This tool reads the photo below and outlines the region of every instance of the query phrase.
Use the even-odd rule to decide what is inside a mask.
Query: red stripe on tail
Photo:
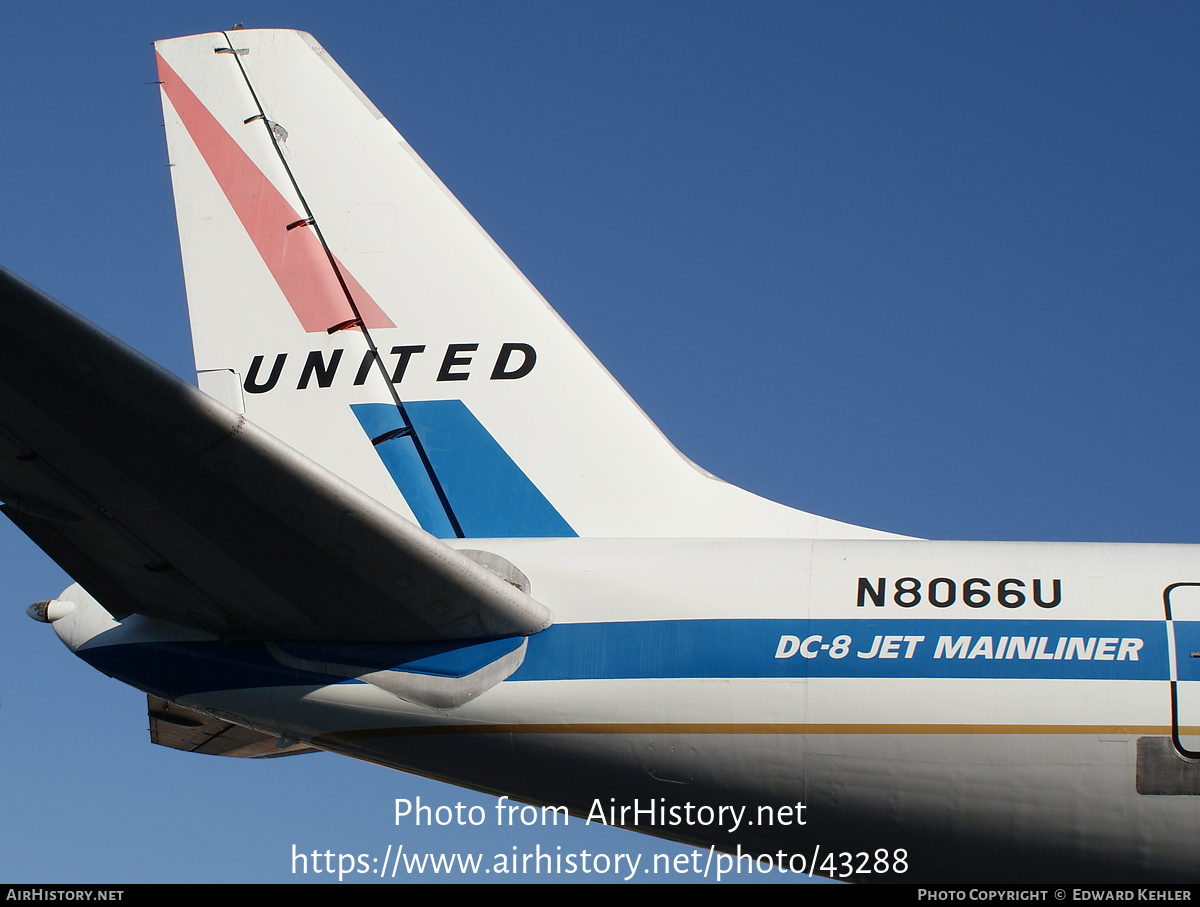
[[[156,54],[159,76],[167,96],[258,251],[306,332],[323,332],[354,317],[344,293],[312,228],[286,229],[301,217],[160,55]],[[336,263],[368,328],[392,328],[394,324],[340,261]]]

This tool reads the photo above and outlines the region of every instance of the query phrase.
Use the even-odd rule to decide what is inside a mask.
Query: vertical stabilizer
[[[372,104],[310,35],[286,29],[207,34],[158,42],[156,47],[197,367],[202,388],[291,445],[439,536],[673,536],[880,537],[886,536],[777,505],[707,475],[679,454]]]

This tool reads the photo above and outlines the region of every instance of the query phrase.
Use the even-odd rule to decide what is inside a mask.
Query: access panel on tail
[[[679,454],[374,106],[309,34],[288,29],[214,33],[156,43],[195,354],[202,388],[286,442],[439,537],[890,537],[775,504],[713,478]]]

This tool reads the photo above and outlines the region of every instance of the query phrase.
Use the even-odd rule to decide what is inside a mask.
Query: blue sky
[[[1188,4],[472,3],[45,3],[6,6],[7,48],[0,60],[0,262],[183,376],[193,368],[151,41],[233,25],[303,27],[318,38],[682,451],[720,477],[791,506],[875,527],[931,538],[1200,542],[1198,146],[1200,11]],[[0,878],[7,880],[286,881],[289,846],[375,853],[399,841],[390,810],[393,797],[491,801],[384,769],[324,755],[255,764],[176,753],[149,744],[143,696],[73,659],[48,629],[25,618],[24,605],[57,593],[69,580],[11,525],[0,525]],[[545,844],[654,853],[674,846],[595,828],[539,839]],[[424,836],[428,848],[497,851],[528,841],[492,831],[476,837]]]

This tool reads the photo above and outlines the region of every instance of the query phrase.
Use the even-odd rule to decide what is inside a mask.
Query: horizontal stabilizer
[[[321,750],[302,743],[291,742],[172,704],[153,696],[147,696],[148,713],[151,741],[155,744],[189,752],[243,758],[269,758],[316,752]]]
[[[452,548],[8,272],[0,268],[0,484],[5,513],[118,619],[134,612],[214,632],[226,639],[278,639],[357,642],[434,640],[529,635],[550,625],[551,613],[517,585]]]

